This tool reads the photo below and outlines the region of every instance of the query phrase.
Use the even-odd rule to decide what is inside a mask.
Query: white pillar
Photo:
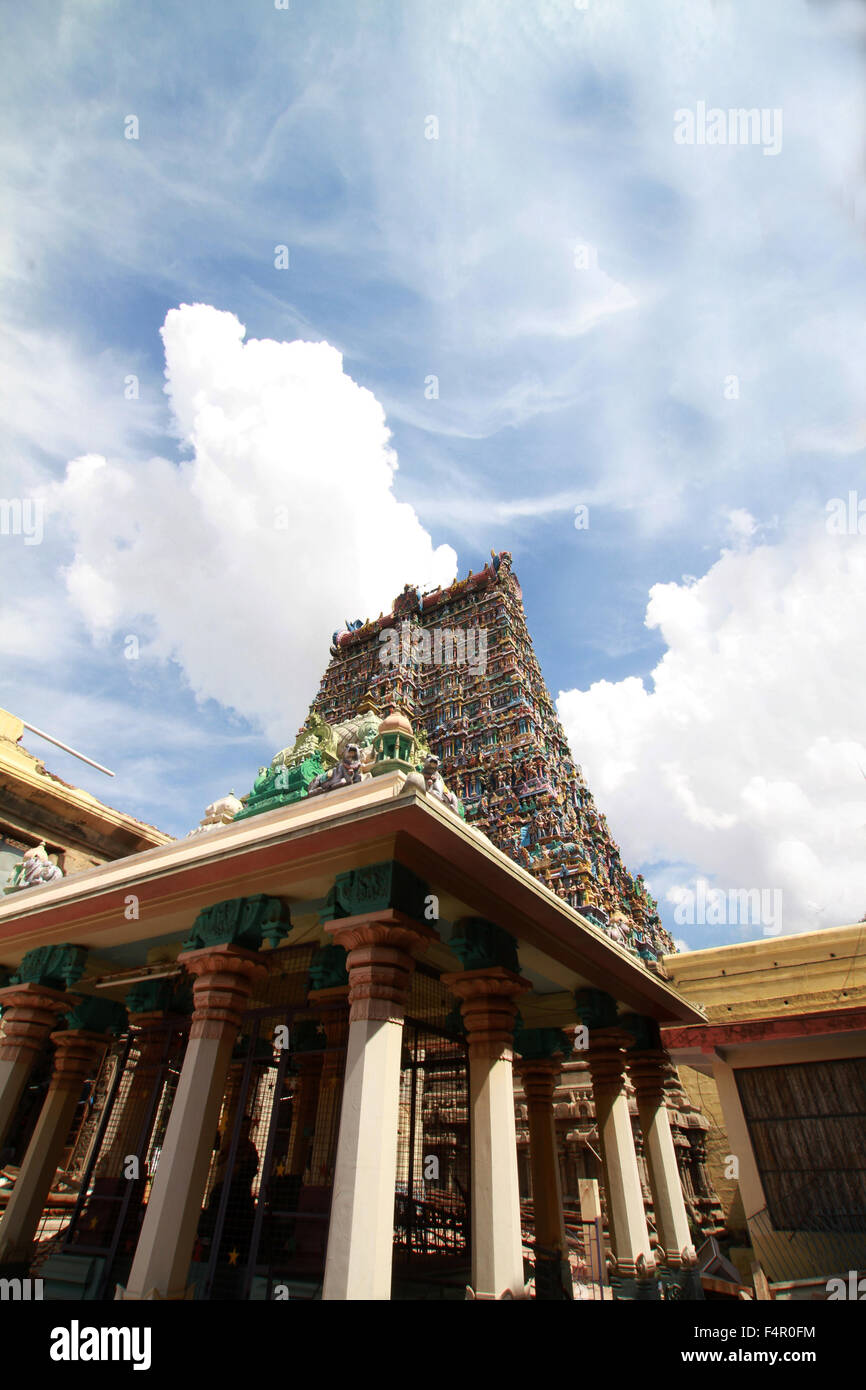
[[[444,982],[459,997],[469,1042],[471,1138],[472,1287],[476,1298],[493,1299],[525,1297],[513,1079],[513,1030],[519,994],[530,988],[529,983],[504,966],[491,966],[442,977]]]
[[[375,914],[338,919],[325,928],[347,950],[350,1004],[348,1045],[323,1291],[323,1300],[390,1300],[391,1293],[400,1071],[404,1009],[414,964],[410,951],[436,937],[431,928],[392,909]]]
[[[403,1023],[378,1020],[357,1020],[350,1023],[346,1071],[334,1183],[323,1300],[359,1299],[388,1300],[391,1295],[393,1230],[396,1174],[399,1085]]]
[[[642,1050],[629,1055],[629,1068],[637,1097],[639,1120],[643,1134],[659,1240],[669,1267],[676,1268],[693,1263],[694,1257],[668,1112],[665,1103],[665,1068],[670,1059],[664,1050]]]
[[[257,953],[232,945],[220,945],[186,952],[178,958],[194,976],[194,1008],[190,1036],[155,1177],[126,1289],[117,1291],[116,1298],[128,1300],[176,1300],[189,1298],[188,1274],[228,1070],[243,1011],[255,979],[266,968]]]
[[[608,1216],[618,1273],[627,1277],[654,1271],[655,1262],[651,1249],[624,1078],[624,1048],[632,1042],[631,1034],[620,1028],[590,1029],[589,1059],[608,1204]]]

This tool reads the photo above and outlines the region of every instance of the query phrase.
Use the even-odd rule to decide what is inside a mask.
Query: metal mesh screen
[[[306,1001],[307,983],[309,968],[317,947],[312,944],[297,946],[283,946],[274,950],[262,952],[262,958],[267,966],[267,974],[256,982],[249,1005],[250,1011],[270,1006],[303,1007]]]
[[[193,1263],[193,1277],[203,1297],[233,1299],[270,1297],[275,1284],[287,1282],[296,1297],[298,1280],[318,1287],[323,1273],[331,1188],[317,1179],[320,1157],[336,1144],[320,1105],[320,1079],[328,1048],[317,1040],[317,1019],[306,1003],[309,967],[316,947],[286,947],[267,953],[268,975],[258,982],[233,1055],[211,1161]]]
[[[456,1001],[434,975],[416,971],[409,1003],[411,1013],[404,1025],[399,1114],[395,1214],[395,1261],[399,1275],[430,1275],[468,1264],[470,1249],[469,1197],[470,1183],[469,1150],[469,1107],[467,1047],[461,1033]]]

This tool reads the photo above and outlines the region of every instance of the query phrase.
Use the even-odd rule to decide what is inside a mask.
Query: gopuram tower
[[[623,863],[619,850],[573,758],[535,656],[524,613],[521,590],[507,551],[499,552],[478,574],[425,594],[408,585],[387,614],[334,633],[330,662],[310,713],[335,728],[367,711],[381,718],[393,708],[404,713],[440,759],[445,784],[462,802],[467,821],[612,937],[649,963],[676,949],[639,874],[634,878]]]
[[[294,747],[284,749],[261,774],[243,815],[306,796],[315,776],[347,751],[361,771],[375,765],[380,728],[411,726],[418,760],[435,753],[446,790],[459,798],[459,814],[651,970],[663,970],[658,958],[676,951],[640,875],[631,875],[572,755],[536,659],[510,554],[503,550],[478,573],[426,594],[408,584],[387,613],[372,621],[355,620],[332,635],[331,660]],[[557,1144],[565,1203],[574,1210],[581,1178],[599,1178],[595,1104],[587,1062],[576,1057],[564,1062],[555,1098]],[[723,1228],[722,1208],[707,1174],[705,1159],[707,1120],[692,1104],[672,1066],[666,1084],[667,1104],[687,1210],[696,1233],[719,1234]],[[516,1093],[518,1157],[523,1195],[531,1196],[526,1099],[519,1084]],[[635,1094],[628,1098],[647,1209],[651,1198]]]

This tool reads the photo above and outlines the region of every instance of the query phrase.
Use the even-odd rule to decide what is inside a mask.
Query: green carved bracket
[[[392,909],[419,920],[425,920],[426,899],[431,895],[428,884],[398,861],[390,860],[349,871],[337,876],[334,887],[334,918],[360,915],[377,911]]]
[[[139,982],[132,986],[127,993],[125,1000],[126,1007],[130,1013],[160,1012],[187,1015],[193,1008],[192,984],[189,978],[176,976]]]
[[[288,934],[292,927],[289,909],[280,899],[258,894],[252,896],[225,900],[203,910],[196,919],[190,936],[183,944],[184,951],[230,943],[252,950],[260,949],[264,939],[274,947]]]
[[[93,996],[85,996],[80,998],[73,1008],[66,1016],[68,1029],[119,1035],[125,1032],[128,1026],[127,1012],[124,1005],[112,1000]]]
[[[346,952],[341,945],[327,945],[319,949],[311,962],[309,969],[309,989],[318,990],[343,986],[348,983],[348,974],[346,962]]]
[[[65,943],[57,946],[45,946],[33,949],[25,954],[15,972],[9,979],[10,984],[34,983],[58,990],[63,990],[75,984],[84,973],[88,949]]]
[[[582,1024],[591,1029],[598,1028],[607,1028],[619,1026],[616,1000],[604,991],[591,988],[586,988],[575,991],[575,1002],[578,1015]]]
[[[572,1041],[563,1030],[552,1028],[539,1028],[525,1029],[519,1021],[515,1031],[514,1043],[516,1052],[529,1061],[561,1055],[565,1060],[571,1056],[573,1049]]]
[[[516,939],[497,924],[480,917],[460,918],[448,945],[460,960],[464,970],[468,971],[498,966],[520,974],[520,968]]]
[[[619,1016],[617,1021],[618,1025],[630,1033],[635,1038],[634,1049],[639,1051],[658,1050],[662,1047],[659,1025],[652,1018],[634,1013]]]

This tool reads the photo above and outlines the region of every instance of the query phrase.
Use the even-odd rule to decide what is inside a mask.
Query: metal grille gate
[[[451,1286],[462,1290],[467,1281],[471,1261],[468,1051],[455,1001],[432,971],[419,964],[416,968],[403,1035],[394,1231],[394,1296],[418,1297],[422,1283],[431,1297]]]
[[[290,1041],[304,1020],[301,1010],[284,1007],[261,1009],[246,1016],[223,1106],[223,1119],[211,1165],[193,1265],[193,1276],[203,1298],[228,1299],[273,1298],[277,1285],[284,1284],[291,1297],[314,1296],[322,1283],[330,1206],[330,1188],[309,1182],[311,1145],[299,1088],[304,1076]],[[304,1050],[300,1063],[314,1079],[310,1064],[323,1059],[326,1048]],[[286,1028],[289,1047],[273,1046],[281,1028]]]
[[[268,953],[269,974],[258,985],[245,1015],[231,1065],[205,1193],[191,1273],[200,1298],[230,1300],[271,1299],[281,1284],[292,1298],[316,1296],[322,1285],[330,1208],[330,1186],[313,1167],[313,1137],[319,1100],[318,1083],[326,1057],[342,1071],[343,1048],[329,1048],[306,1001],[308,973],[314,946],[284,947]]]

